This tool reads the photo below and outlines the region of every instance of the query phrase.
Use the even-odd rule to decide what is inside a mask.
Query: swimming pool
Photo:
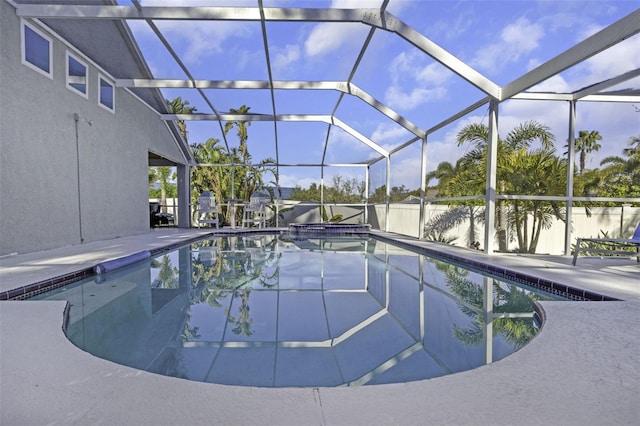
[[[70,302],[66,333],[73,343],[94,355],[143,370],[197,381],[250,386],[285,387],[351,386],[403,382],[431,378],[471,369],[503,358],[527,343],[539,331],[532,303],[556,297],[431,258],[368,236],[304,236],[262,233],[208,238],[167,252],[146,261],[39,295],[36,299],[62,299]]]

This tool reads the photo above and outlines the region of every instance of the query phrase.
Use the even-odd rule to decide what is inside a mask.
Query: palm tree
[[[176,174],[171,167],[165,166],[160,166],[155,168],[156,172],[157,179],[160,183],[160,187],[161,193],[160,202],[162,211],[166,213],[166,204],[167,195],[170,185],[170,180],[174,180],[176,178]]]
[[[551,132],[549,127],[535,121],[531,121],[522,123],[508,133],[506,139],[498,138],[498,157],[523,148],[528,149],[534,141],[539,141],[543,147],[547,149],[552,148],[555,137]],[[461,129],[458,133],[457,138],[458,147],[469,142],[474,148],[461,158],[466,162],[476,162],[485,158],[489,137],[489,130],[487,126],[483,124],[470,124]]]
[[[458,168],[447,161],[442,161],[444,162],[439,163],[436,170],[430,172],[425,175],[425,182],[427,186],[432,179],[437,179],[438,181],[435,187],[438,191],[438,194],[445,193],[448,189],[448,185],[451,180],[456,176],[459,171]]]
[[[239,139],[239,151],[242,156],[244,156],[248,154],[247,142],[248,138],[248,134],[247,127],[251,125],[251,121],[237,120],[232,121],[227,121],[224,127],[225,137],[233,127],[237,127],[237,135]],[[236,109],[230,108],[230,114],[243,115],[249,114],[250,107],[243,105]]]
[[[555,151],[541,148],[532,152],[521,149],[514,152],[502,161],[501,173],[505,178],[506,188],[510,193],[529,195],[564,195],[566,178],[566,160],[562,160],[555,156]],[[551,226],[554,218],[565,221],[565,212],[556,201],[530,200],[513,200],[508,215],[512,227],[516,232],[520,253],[535,253],[541,232]]]
[[[599,165],[605,166],[600,172],[600,190],[608,196],[619,197],[636,197],[640,196],[640,137],[636,136],[631,138],[628,142],[628,148],[623,149],[623,157],[619,156],[612,156],[604,158]]]
[[[623,149],[623,154],[630,158],[638,160],[640,157],[640,136],[634,136],[627,142],[628,148]]]
[[[254,192],[265,189],[264,172],[271,171],[277,183],[277,173],[274,159],[268,158],[261,160],[257,166],[253,166],[247,143],[249,122],[242,120],[233,120],[225,123],[224,130],[226,136],[235,126],[237,130],[237,135],[240,141],[239,147],[228,150],[220,144],[218,139],[210,138],[204,142],[190,145],[198,164],[209,164],[205,166],[192,168],[192,203],[196,203],[199,196],[203,191],[211,191],[218,202],[232,198],[238,198],[248,200]],[[185,107],[189,101],[182,101],[179,97],[170,102],[176,110],[183,111],[193,109]],[[243,104],[240,108],[230,110],[231,114],[246,115],[251,108]],[[232,210],[227,208],[222,211],[223,224],[228,224],[232,222],[231,218]],[[240,217],[243,212],[236,208],[236,220]],[[268,193],[273,197],[273,190]],[[222,166],[228,164],[232,167]]]
[[[429,239],[442,242],[451,243],[457,239],[456,237],[445,237],[446,232],[456,226],[468,220],[469,224],[468,247],[475,247],[477,236],[475,224],[483,220],[483,214],[478,201],[471,200],[462,202],[445,212],[434,217],[425,225],[424,236]],[[431,179],[438,178],[436,186],[439,196],[451,197],[467,195],[480,192],[485,185],[469,185],[470,181],[480,182],[477,177],[471,176],[473,169],[466,168],[463,161],[459,160],[455,166],[448,162],[441,162],[436,169],[425,176],[427,185]]]
[[[188,106],[190,101],[186,100],[182,101],[181,97],[177,97],[172,100],[165,99],[165,101],[168,111],[173,114],[190,114],[196,111],[197,109],[196,107]],[[187,137],[188,133],[186,129],[186,124],[184,120],[177,120],[177,125],[180,132],[184,140],[187,141]]]
[[[575,140],[574,150],[579,154],[579,174],[582,175],[585,169],[587,154],[598,151],[601,147],[598,141],[602,140],[602,136],[596,131],[581,130]]]
[[[252,326],[253,320],[250,315],[249,298],[251,290],[245,289],[234,291],[234,299],[240,298],[240,304],[238,308],[239,314],[237,318],[227,311],[228,320],[229,324],[236,326],[231,330],[234,334],[248,337],[253,334]]]
[[[179,272],[178,268],[172,266],[171,260],[168,255],[163,255],[159,265],[160,269],[158,275],[158,279],[163,283],[162,288],[178,288],[179,286],[178,274]]]
[[[217,166],[211,166],[193,167],[191,175],[192,195],[192,203],[195,204],[201,193],[205,191],[211,191],[214,195],[217,203],[227,198],[226,189],[230,186],[231,174],[229,167]],[[192,144],[191,147],[195,157],[197,164],[225,164],[228,160],[228,155],[225,148],[219,144],[220,140],[213,138],[209,138],[202,144]]]
[[[498,138],[498,152],[497,177],[500,190],[509,193],[529,195],[560,195],[564,189],[561,184],[566,179],[560,174],[563,166],[554,156],[553,144],[555,137],[548,126],[534,121],[530,121],[521,124],[510,131],[504,139]],[[450,180],[449,184],[466,191],[470,188],[485,188],[489,132],[488,126],[481,124],[470,124],[461,129],[457,136],[457,141],[459,146],[465,143],[472,143],[472,149],[459,160],[460,173]],[[542,201],[528,201],[516,200],[508,203],[513,206],[509,217],[513,219],[511,223],[517,232],[520,252],[534,253],[536,248],[541,229],[550,226],[550,214],[564,221],[563,211],[555,204]],[[530,154],[528,150],[534,142],[539,142],[542,147]],[[529,231],[529,216],[532,216],[531,230]]]
[[[231,172],[231,178],[233,189],[233,194],[229,193],[228,198],[236,198],[247,200],[257,191],[264,190],[273,198],[273,191],[266,191],[264,179],[264,173],[269,171],[277,182],[277,171],[273,165],[275,165],[275,159],[267,158],[260,161],[258,166],[252,166],[252,157],[249,151],[247,142],[248,138],[248,128],[251,124],[251,121],[239,120],[226,121],[224,128],[225,136],[235,127],[239,141],[239,147],[231,149],[227,162],[232,165]],[[230,108],[230,113],[237,115],[244,115],[248,114],[250,107],[242,105],[237,109]],[[242,212],[236,209],[236,220],[240,217]],[[230,218],[231,211],[227,211],[227,217]]]
[[[195,144],[191,145],[196,161],[200,164],[219,164],[213,166],[193,167],[192,172],[192,203],[196,203],[199,196],[203,191],[211,191],[218,202],[232,197],[231,190],[233,180],[234,193],[233,198],[249,199],[254,192],[264,189],[266,185],[264,178],[265,172],[271,172],[275,178],[276,172],[273,166],[275,160],[268,158],[263,160],[256,166],[251,165],[251,156],[248,151],[241,157],[237,148],[231,149],[231,153],[227,153],[226,149],[220,144],[218,139],[210,138],[203,144]],[[223,211],[223,219],[226,224],[231,223],[231,209],[227,209]],[[233,164],[235,169],[233,173],[231,168],[221,164]],[[241,215],[241,211],[236,210],[236,220]],[[268,191],[273,198],[272,191]]]

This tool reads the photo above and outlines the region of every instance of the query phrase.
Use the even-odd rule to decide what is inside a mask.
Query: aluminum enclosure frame
[[[487,206],[486,229],[484,239],[486,253],[493,253],[492,225],[495,221],[496,179],[496,154],[498,117],[500,103],[511,99],[520,100],[566,101],[570,106],[567,115],[569,139],[572,144],[575,130],[575,114],[576,102],[619,102],[640,103],[640,93],[636,90],[609,92],[604,90],[640,76],[640,69],[631,70],[612,78],[570,93],[527,92],[530,88],[639,33],[640,29],[640,8],[504,86],[498,85],[387,11],[388,0],[381,1],[381,8],[351,9],[275,8],[255,7],[146,7],[133,0],[134,7],[111,5],[97,6],[93,5],[23,4],[6,0],[15,5],[19,17],[34,19],[85,19],[142,20],[147,23],[189,78],[182,80],[117,78],[115,86],[130,88],[195,88],[214,113],[210,114],[161,114],[162,120],[205,120],[218,122],[221,130],[226,120],[267,121],[274,123],[274,138],[276,149],[276,168],[278,164],[278,121],[321,122],[328,124],[325,152],[331,127],[338,127],[376,152],[379,156],[369,160],[368,167],[380,161],[386,161],[387,200],[385,210],[389,210],[390,160],[393,154],[418,141],[422,143],[422,173],[428,154],[428,136],[483,106],[489,105],[490,153],[487,168],[487,190],[484,197]],[[419,127],[353,83],[352,79],[375,31],[386,31],[406,41],[486,95],[462,110],[426,129]],[[264,81],[230,80],[220,81],[195,79],[153,22],[157,20],[258,21],[261,25],[268,80]],[[370,30],[351,71],[347,81],[277,81],[272,78],[271,59],[265,26],[267,22],[352,22],[368,26]],[[391,152],[336,117],[336,112],[344,96],[351,96],[373,108],[415,136]],[[203,89],[266,89],[270,91],[272,114],[248,114],[243,116],[220,113]],[[340,92],[340,96],[332,112],[325,115],[291,114],[278,114],[274,90],[330,90]],[[573,174],[568,172],[565,199],[570,211],[574,198],[572,192]],[[569,249],[571,230],[568,224],[565,239],[565,251]],[[421,187],[421,207],[425,199],[424,182]],[[320,161],[311,163],[327,166],[324,156]],[[229,145],[222,131],[227,149]],[[424,217],[421,210],[421,227]]]

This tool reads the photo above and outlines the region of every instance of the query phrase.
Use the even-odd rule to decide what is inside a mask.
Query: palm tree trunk
[[[536,202],[534,200],[533,205],[531,211],[531,217],[532,215],[531,224],[531,237],[530,241],[528,238],[527,243],[526,252],[531,254],[531,245],[533,244],[533,240],[535,235],[536,229],[538,226],[538,207]]]
[[[533,202],[533,206],[532,213],[533,217],[531,235],[531,239],[529,243],[528,241],[527,248],[527,253],[535,253],[537,242],[537,237],[539,234],[539,229],[542,224],[542,220],[538,218],[538,206],[537,202]]]
[[[528,240],[528,211],[525,207],[523,217],[523,245],[520,246],[520,252],[527,252]]]
[[[472,247],[474,242],[475,242],[475,222],[474,207],[472,206],[468,206],[469,210],[469,217],[470,221],[468,245],[470,247]]]
[[[522,230],[523,226],[522,219],[520,215],[519,202],[518,200],[515,200],[514,207],[514,214],[516,230],[517,235],[518,239],[518,243],[519,251],[522,251],[523,243],[524,245],[523,238]]]
[[[161,208],[161,212],[166,213],[167,207],[166,208],[167,201],[166,203],[167,194],[165,184],[161,184],[161,196],[160,200]]]
[[[532,239],[529,251],[530,254],[535,254],[537,249],[537,246],[542,227],[542,221],[539,221],[539,222],[535,230],[535,233]]]
[[[498,200],[498,243],[500,252],[507,252],[507,241],[506,218],[506,200]],[[500,182],[500,192],[504,194],[505,188],[505,183],[502,179]]]

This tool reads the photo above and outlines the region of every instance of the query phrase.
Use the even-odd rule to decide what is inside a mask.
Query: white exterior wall
[[[0,255],[35,251],[92,241],[149,232],[148,185],[148,154],[150,150],[181,163],[185,161],[169,131],[158,115],[126,90],[115,87],[115,115],[98,104],[98,70],[81,54],[41,28],[53,41],[53,80],[21,64],[21,34],[20,21],[11,5],[1,0],[0,69],[0,222]],[[66,53],[67,49],[88,64],[88,100],[66,88]],[[75,113],[79,114],[77,145]]]

